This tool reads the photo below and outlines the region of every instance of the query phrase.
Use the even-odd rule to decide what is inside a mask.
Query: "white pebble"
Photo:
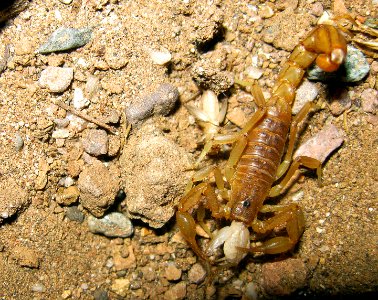
[[[71,4],[73,0],[59,0],[61,3],[66,4]]]
[[[90,104],[90,101],[84,97],[84,95],[83,90],[79,88],[75,88],[74,91],[73,101],[73,105],[75,108],[76,109],[80,110],[86,107]]]
[[[55,130],[52,134],[52,138],[59,139],[64,139],[70,136],[70,131],[68,129],[64,128],[62,128]]]
[[[60,93],[65,91],[70,85],[73,78],[73,68],[66,68],[49,66],[41,72],[41,75],[39,80],[39,84],[42,88],[46,88],[50,90],[50,92]]]
[[[171,61],[172,57],[171,53],[166,49],[161,50],[163,51],[150,51],[150,56],[154,64],[163,65]]]
[[[31,286],[31,290],[34,292],[45,292],[45,290],[46,290],[44,285],[40,283],[36,283]]]
[[[18,151],[19,151],[23,148],[24,144],[24,142],[22,138],[19,134],[16,134],[13,140],[15,149]]]
[[[319,92],[319,89],[317,84],[309,81],[308,80],[304,80],[302,84],[299,87],[296,93],[296,95],[293,106],[292,111],[293,114],[297,114],[303,106],[304,104],[308,102],[312,102],[317,96]]]
[[[247,75],[249,78],[257,80],[257,79],[261,78],[262,74],[263,74],[263,70],[257,67],[251,66],[249,66],[246,70]]]

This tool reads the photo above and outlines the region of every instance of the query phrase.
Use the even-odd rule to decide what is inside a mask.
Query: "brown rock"
[[[307,271],[304,262],[300,259],[296,259],[290,258],[285,260],[277,262],[269,263],[264,264],[262,268],[262,273],[261,286],[265,293],[272,295],[281,296],[288,295],[292,293],[298,289],[304,287],[306,283]]]
[[[83,206],[91,212],[94,216],[99,217],[103,216],[104,212],[114,203],[116,193],[119,189],[119,180],[113,176],[111,174],[104,164],[99,161],[95,160],[92,165],[86,166],[78,178],[78,187],[80,191],[80,201]]]
[[[28,203],[28,199],[26,191],[19,186],[16,181],[10,178],[6,179],[2,178],[0,182],[0,224],[6,219],[11,217],[17,213],[21,211],[26,207]]]
[[[167,291],[164,295],[164,299],[169,300],[177,300],[184,299],[186,296],[186,283],[184,282],[179,282]]]
[[[197,263],[192,266],[188,273],[188,278],[191,283],[199,284],[199,283],[203,282],[206,276],[206,271],[200,263]]]
[[[165,270],[165,277],[166,277],[168,281],[176,281],[180,279],[182,274],[182,271],[176,267],[173,263],[170,263]]]
[[[38,268],[40,263],[39,262],[39,257],[37,253],[33,250],[29,248],[22,246],[18,245],[13,248],[13,250],[11,256],[20,266],[25,267],[34,268]]]

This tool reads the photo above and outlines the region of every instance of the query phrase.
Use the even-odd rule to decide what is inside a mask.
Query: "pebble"
[[[258,13],[261,18],[266,19],[272,17],[274,14],[274,12],[272,8],[268,5],[261,5],[260,9],[259,9]]]
[[[121,148],[121,142],[118,136],[111,135],[109,136],[108,151],[108,156],[112,157],[116,156],[119,152]]]
[[[73,0],[59,0],[61,3],[66,4],[71,4]]]
[[[297,114],[303,106],[305,103],[314,101],[317,96],[319,93],[319,88],[317,83],[314,83],[307,80],[304,80],[297,90],[294,102],[292,109],[292,114]]]
[[[108,151],[109,138],[105,130],[99,129],[88,129],[85,133],[81,140],[83,145],[84,151],[89,154],[97,157],[98,156],[106,154]]]
[[[178,99],[179,95],[178,89],[170,83],[164,83],[158,87],[155,91],[150,94],[145,96],[126,108],[126,116],[129,123],[134,124],[149,117],[153,115],[165,115],[169,114],[174,107]]]
[[[306,285],[307,271],[304,262],[300,259],[289,258],[282,261],[275,262],[263,264],[262,268],[261,283],[261,287],[267,294],[277,296],[282,296],[289,295]]]
[[[40,76],[39,83],[40,87],[49,89],[50,92],[58,93],[62,93],[68,88],[71,83],[73,79],[73,68],[68,68],[49,66],[44,70],[42,71]]]
[[[255,283],[254,282],[250,282],[246,284],[245,291],[246,296],[248,300],[255,300],[259,299],[258,296],[257,287]]]
[[[188,278],[191,283],[199,284],[203,282],[205,280],[206,276],[206,271],[200,263],[195,263],[191,268],[188,273]]]
[[[64,206],[68,206],[76,202],[77,202],[79,195],[80,194],[78,189],[77,186],[69,186],[71,187],[63,188],[59,188],[55,198],[57,203]]]
[[[181,300],[185,298],[186,297],[187,289],[186,283],[182,281],[178,283],[165,292],[164,297],[164,299],[169,300],[173,299],[177,300]]]
[[[321,2],[316,2],[312,4],[311,9],[311,14],[316,15],[314,16],[319,17],[323,14],[324,10],[323,6]]]
[[[96,289],[93,293],[93,296],[94,300],[109,300],[109,296],[107,291],[100,288]]]
[[[118,212],[114,212],[104,216],[103,218],[96,218],[90,215],[88,217],[88,224],[89,230],[93,233],[99,233],[104,235],[108,237],[121,237],[123,238],[131,236],[133,234],[134,230],[133,226],[130,220],[123,214]]]
[[[258,79],[263,75],[263,70],[260,68],[252,66],[248,66],[250,67],[247,67],[246,71],[245,71],[247,75],[249,78],[257,80]]]
[[[23,246],[19,245],[15,245],[12,250],[11,257],[12,259],[16,261],[17,264],[23,267],[34,268],[39,268],[40,263],[39,260],[39,256],[37,252],[30,248]]]
[[[13,139],[14,147],[16,151],[21,151],[24,145],[24,141],[22,137],[20,136],[22,135],[16,134]]]
[[[57,139],[65,139],[69,137],[70,135],[71,134],[69,129],[65,128],[59,128],[55,130],[52,133],[52,138]]]
[[[93,75],[89,75],[85,86],[85,92],[86,96],[90,99],[94,97],[98,91],[100,86],[100,82],[99,78]]]
[[[111,286],[111,290],[118,295],[122,297],[126,297],[128,295],[129,291],[130,284],[130,280],[126,278],[118,278],[114,280]]]
[[[92,28],[60,28],[55,31],[51,35],[46,43],[41,46],[37,51],[38,53],[45,54],[53,52],[63,51],[77,48],[83,46],[89,42],[91,38],[92,32]]]
[[[338,71],[329,73],[330,72],[325,72],[316,66],[308,70],[308,79],[316,81],[329,81],[336,80],[344,82],[357,82],[363,79],[369,72],[370,66],[363,53],[358,49],[348,44],[347,49],[347,55],[344,64],[340,67]]]
[[[324,128],[301,145],[294,154],[293,159],[300,156],[306,156],[317,159],[323,163],[329,155],[343,143],[344,139],[344,134],[343,130],[339,129],[333,124],[328,124]]]
[[[0,179],[0,224],[5,220],[15,215],[19,212],[26,208],[28,204],[28,197],[26,191],[18,185],[16,181],[11,178],[4,178],[3,175]]]
[[[42,293],[46,291],[46,290],[45,286],[41,283],[37,283],[39,282],[36,283],[31,286],[31,291],[34,292]]]
[[[163,51],[150,51],[150,55],[152,62],[158,65],[164,65],[171,61],[172,57],[171,53],[166,49],[161,50]]]
[[[202,89],[207,90],[213,90],[216,94],[220,94],[225,92],[230,89],[230,88],[234,83],[234,74],[228,71],[224,71],[220,70],[218,66],[210,59],[204,58],[193,65],[192,70],[192,76],[195,81]]]
[[[341,115],[342,113],[351,107],[352,103],[349,93],[346,89],[343,89],[334,96],[331,98],[333,98],[331,103],[330,104],[330,108],[332,115],[337,116]]]
[[[61,178],[58,183],[58,185],[66,187],[68,187],[72,186],[75,182],[73,178],[69,176],[68,176]]]
[[[89,100],[84,97],[84,95],[83,90],[79,88],[75,88],[74,91],[73,100],[72,100],[74,108],[80,110],[81,110],[84,108],[89,106],[90,102]]]
[[[119,188],[119,180],[117,176],[109,171],[103,163],[97,160],[93,160],[91,165],[85,166],[79,176],[78,181],[78,187],[80,191],[80,201],[84,208],[88,209],[94,216],[99,217],[103,216],[105,212],[114,202],[115,196]]]
[[[67,127],[69,125],[70,121],[66,118],[56,118],[55,120],[54,118],[54,123],[55,123],[57,128],[61,129]]]
[[[373,113],[375,113],[378,107],[378,91],[374,89],[370,88],[366,89],[361,93],[361,105],[364,112]]]
[[[69,220],[79,222],[77,223],[81,223],[83,222],[85,217],[83,213],[79,210],[78,206],[71,206],[69,207],[68,207],[65,213],[66,216]]]
[[[165,270],[165,276],[168,281],[176,281],[180,279],[182,274],[182,270],[178,269],[173,263],[169,263]]]

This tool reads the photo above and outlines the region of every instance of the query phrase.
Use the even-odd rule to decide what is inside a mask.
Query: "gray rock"
[[[81,223],[84,221],[84,214],[79,210],[77,206],[70,206],[72,207],[68,207],[66,211],[66,216],[69,220],[74,221]]]
[[[325,72],[316,66],[309,69],[308,74],[308,79],[316,81],[325,81],[338,80],[344,82],[356,82],[362,80],[369,72],[370,66],[365,57],[363,53],[358,49],[348,44],[347,51],[348,51],[345,62],[336,72]]]
[[[166,116],[165,115],[169,114],[174,107],[179,95],[178,89],[170,83],[166,83],[159,86],[154,92],[150,94],[145,96],[126,108],[126,116],[128,121],[132,124],[134,124],[153,115],[153,114]]]
[[[104,235],[108,237],[123,237],[123,238],[131,236],[133,234],[134,230],[133,226],[129,218],[128,218],[123,214],[118,212],[114,212],[104,216],[103,218],[96,218],[92,216],[88,216],[88,222],[89,230],[93,233],[99,233]]]
[[[89,42],[91,38],[92,32],[92,28],[88,28],[60,28],[53,32],[46,43],[41,46],[37,51],[38,53],[45,54],[53,52],[57,52],[62,51],[73,49],[83,46]]]
[[[82,139],[82,143],[84,148],[84,151],[91,155],[96,156],[105,155],[108,151],[108,147],[109,139],[107,134],[105,130],[99,129],[88,129]]]

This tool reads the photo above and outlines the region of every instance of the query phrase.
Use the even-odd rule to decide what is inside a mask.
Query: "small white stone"
[[[71,4],[73,0],[59,0],[61,3],[66,4]]]
[[[309,81],[308,80],[304,80],[302,84],[299,87],[297,91],[293,106],[292,111],[293,114],[297,114],[303,106],[304,104],[308,102],[312,102],[317,96],[319,92],[319,89],[317,84]]]
[[[324,232],[324,229],[320,228],[321,227],[316,227],[316,230],[319,234]]]
[[[59,139],[64,139],[70,136],[70,133],[68,129],[64,128],[60,129],[58,129],[53,132],[52,134],[52,138]]]
[[[75,88],[74,91],[73,101],[73,105],[75,108],[76,109],[80,110],[86,107],[90,104],[90,101],[84,97],[84,95],[83,90],[79,88]]]
[[[73,78],[73,68],[66,68],[50,66],[41,72],[39,81],[39,85],[43,88],[48,88],[51,92],[60,93],[65,91],[70,85]]]
[[[150,56],[154,64],[163,65],[171,61],[172,57],[171,53],[166,49],[162,49],[162,51],[152,51],[150,52]]]
[[[246,70],[247,75],[249,78],[257,80],[257,79],[261,78],[262,74],[263,74],[263,70],[257,67],[251,66],[249,66]]]

